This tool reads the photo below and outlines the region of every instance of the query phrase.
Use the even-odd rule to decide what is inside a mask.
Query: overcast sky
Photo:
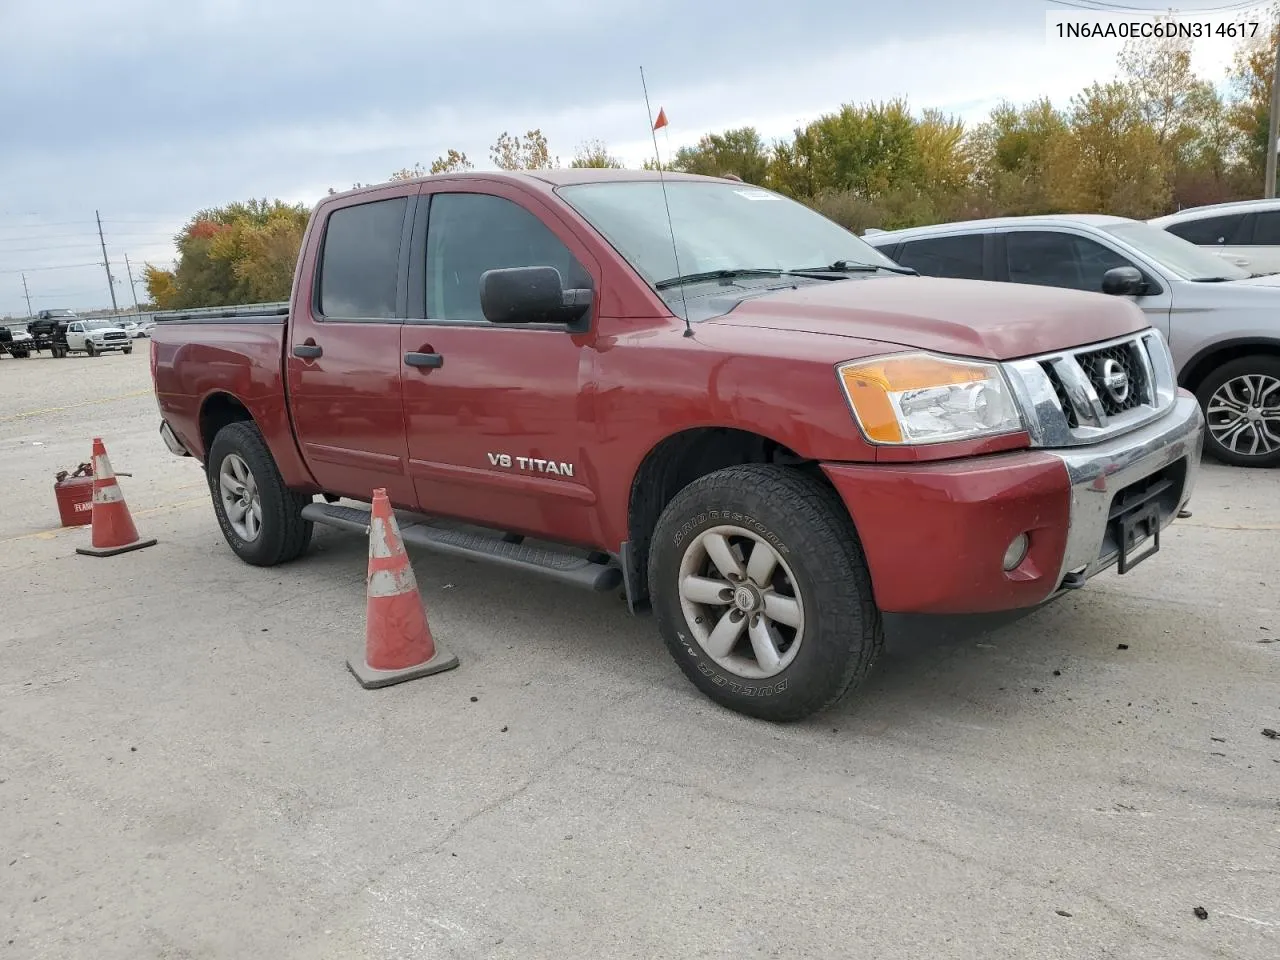
[[[1114,75],[1117,41],[1048,39],[1045,14],[1070,15],[1071,6],[1046,0],[803,0],[715,4],[692,0],[204,0],[0,0],[0,315],[26,316],[21,274],[25,270],[33,308],[89,309],[110,304],[93,214],[100,210],[120,304],[132,303],[123,256],[139,278],[143,262],[171,265],[172,236],[195,210],[255,196],[313,203],[330,188],[383,180],[396,168],[429,162],[452,146],[487,167],[489,146],[500,132],[540,127],[565,163],[586,138],[600,138],[632,166],[653,154],[638,71],[644,67],[654,112],[666,108],[671,150],[709,131],[752,123],[769,139],[842,104],[906,96],[913,108],[941,107],[976,123],[1002,97],[1021,103],[1044,94],[1063,104],[1084,85]],[[1196,47],[1197,66],[1208,80],[1221,81],[1230,57],[1229,41],[1207,41]],[[1231,0],[1184,0],[1183,9],[1223,7]],[[1135,8],[1160,8],[1160,0],[1132,0]]]

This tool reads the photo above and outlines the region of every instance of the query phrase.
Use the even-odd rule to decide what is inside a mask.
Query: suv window
[[[1010,282],[1061,287],[1101,293],[1103,274],[1116,267],[1134,265],[1121,255],[1092,239],[1072,234],[1049,231],[1015,231],[1005,234],[1006,257]]]
[[[1252,245],[1280,245],[1280,211],[1269,211],[1256,213]]]
[[[407,197],[398,197],[335,210],[328,218],[321,260],[318,310],[323,316],[335,318],[388,319],[396,317],[397,275]]]
[[[1199,245],[1216,245],[1240,242],[1239,234],[1245,219],[1246,214],[1236,214],[1202,218],[1171,224],[1166,227],[1167,231],[1189,242]]]
[[[902,265],[913,268],[923,275],[930,276],[963,279],[983,279],[984,239],[982,233],[905,241],[894,259]]]
[[[529,266],[555,266],[566,288],[593,287],[590,274],[546,225],[522,206],[504,198],[485,194],[443,193],[431,197],[426,256],[426,318],[447,320],[485,321],[480,304],[480,279],[485,270]]]

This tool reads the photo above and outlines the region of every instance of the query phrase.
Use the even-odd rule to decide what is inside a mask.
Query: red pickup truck
[[[315,522],[365,532],[373,489],[387,489],[407,542],[463,558],[482,559],[592,590],[622,590],[631,612],[651,611],[672,655],[697,688],[727,707],[770,720],[796,720],[837,701],[867,674],[883,644],[882,612],[956,614],[1033,607],[1115,565],[1121,575],[1160,548],[1160,533],[1188,502],[1199,467],[1204,422],[1194,397],[1177,387],[1167,343],[1127,299],[1033,286],[919,277],[804,205],[734,180],[630,171],[570,170],[436,176],[328,196],[316,206],[303,242],[289,305],[162,319],[153,330],[151,368],[167,446],[204,464],[218,522],[232,551],[249,564],[276,565],[304,554]]]

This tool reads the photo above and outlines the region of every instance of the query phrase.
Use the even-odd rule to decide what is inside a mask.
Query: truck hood
[[[985,359],[1010,360],[1114,338],[1144,329],[1150,325],[1141,309],[1127,298],[1034,285],[925,277],[896,277],[815,283],[744,300],[726,314],[705,322],[744,327],[760,327],[849,337]]]

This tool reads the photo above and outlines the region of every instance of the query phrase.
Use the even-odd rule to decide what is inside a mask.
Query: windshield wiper
[[[724,269],[681,275],[660,281],[655,284],[656,289],[661,290],[687,283],[751,276],[781,276],[787,272],[777,268],[737,268],[733,269]]]
[[[787,272],[796,274],[819,273],[857,273],[862,272],[873,273],[881,270],[904,275],[919,276],[919,272],[912,268],[895,265],[894,266],[864,263],[859,261],[838,260],[831,264],[823,267],[813,267],[799,268]]]

